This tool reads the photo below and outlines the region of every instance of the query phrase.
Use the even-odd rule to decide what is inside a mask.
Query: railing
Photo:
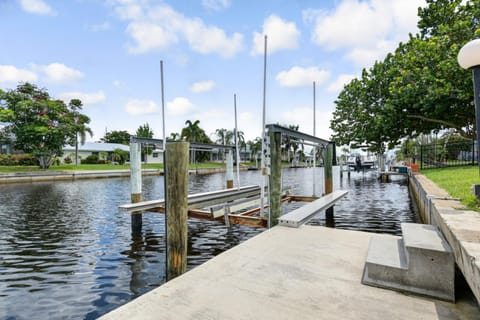
[[[417,156],[422,170],[429,169],[450,167],[469,166],[469,165],[473,166],[478,164],[477,149],[475,141],[471,140],[465,140],[463,141],[457,141],[446,143],[438,143],[420,146],[420,155]]]

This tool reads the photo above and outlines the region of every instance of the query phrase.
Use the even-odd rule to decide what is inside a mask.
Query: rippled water
[[[0,185],[0,319],[93,319],[160,285],[165,281],[165,258],[164,215],[151,213],[144,215],[142,235],[135,238],[131,236],[129,215],[118,211],[117,205],[130,202],[129,179],[118,178],[67,182]],[[341,181],[335,167],[334,174],[334,189],[350,189],[348,196],[336,205],[334,219],[326,221],[321,212],[310,224],[334,226],[339,228],[399,234],[399,223],[416,221],[408,194],[406,182],[402,179],[387,183],[379,183],[374,174],[352,173],[350,180],[345,176]],[[264,230],[240,226],[226,227],[219,223],[190,219],[189,224],[188,263],[190,269]],[[313,193],[313,169],[290,169],[283,172],[283,185],[292,187],[295,194],[309,195]],[[189,189],[191,193],[222,189],[225,183],[225,174],[190,176]],[[143,177],[144,199],[163,198],[163,177]],[[241,173],[241,185],[260,184],[259,172],[250,171]],[[285,212],[302,204],[295,203],[284,206]],[[316,169],[316,180],[323,179],[321,169]],[[316,194],[321,194],[323,189],[320,183],[315,186]]]

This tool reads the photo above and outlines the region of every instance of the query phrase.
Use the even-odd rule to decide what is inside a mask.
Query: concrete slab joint
[[[403,238],[386,235],[376,235],[371,238],[362,279],[363,284],[423,295],[448,301],[455,301],[454,275],[455,267],[452,250],[435,226],[410,223],[401,223]]]

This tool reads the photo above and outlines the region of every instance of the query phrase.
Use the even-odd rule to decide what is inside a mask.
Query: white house
[[[79,144],[78,147],[78,153],[79,159],[84,159],[91,155],[97,155],[101,160],[103,153],[106,157],[106,159],[111,160],[111,156],[115,149],[120,149],[124,151],[129,152],[131,148],[127,145],[112,143],[87,142],[83,145]],[[148,154],[146,159],[141,159],[146,163],[163,163],[163,150],[158,149],[154,149],[151,154]],[[63,148],[64,153],[61,160],[64,162],[64,159],[68,157],[74,162],[75,156],[75,146],[68,145]]]
[[[144,160],[144,163],[151,163],[149,164],[156,163],[163,163],[163,150],[159,149],[154,149],[151,154],[147,154],[146,157],[146,159],[141,159]]]
[[[79,159],[84,159],[91,155],[97,155],[101,159],[102,153],[106,153],[106,158],[110,160],[112,154],[115,149],[120,149],[129,152],[129,146],[121,144],[110,143],[85,142],[83,145],[81,144],[78,145],[78,153]],[[64,153],[61,160],[64,162],[64,159],[68,157],[74,162],[75,156],[75,146],[67,145],[63,149]]]

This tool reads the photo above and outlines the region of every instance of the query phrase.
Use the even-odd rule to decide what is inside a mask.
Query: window
[[[158,156],[159,154],[155,152],[152,154],[153,158],[158,158]]]

